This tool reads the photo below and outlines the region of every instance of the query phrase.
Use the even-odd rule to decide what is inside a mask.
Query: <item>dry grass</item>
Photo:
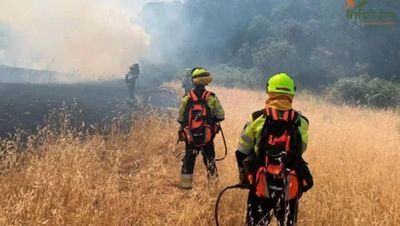
[[[0,225],[59,225],[63,224],[74,225],[213,225],[212,212],[218,189],[208,188],[204,168],[199,157],[195,171],[195,187],[190,191],[181,191],[174,186],[178,182],[181,163],[179,158],[184,149],[181,145],[175,150],[177,124],[173,119],[151,115],[148,120],[137,123],[126,147],[124,137],[115,137],[105,142],[101,137],[94,137],[84,142],[71,139],[66,139],[47,145],[42,150],[25,154],[23,160],[10,170],[0,175]],[[399,158],[400,136],[399,115],[388,111],[377,111],[330,105],[304,94],[295,100],[295,108],[300,109],[310,120],[310,146],[304,157],[309,162],[315,178],[315,187],[308,193],[301,199],[300,225],[400,225],[400,197],[398,191],[400,184],[400,166],[397,162]],[[220,188],[237,182],[237,171],[233,151],[236,146],[239,134],[248,116],[251,112],[262,108],[265,97],[264,93],[242,90],[211,87],[217,94],[226,110],[226,120],[223,125],[228,140],[229,154],[225,161],[218,163],[220,175]],[[238,190],[227,193],[221,204],[220,215],[221,225],[243,225],[246,197],[245,191]],[[216,140],[218,154],[222,155],[224,149],[219,136]]]

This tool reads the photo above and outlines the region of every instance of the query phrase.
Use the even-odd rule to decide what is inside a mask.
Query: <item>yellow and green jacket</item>
[[[216,121],[223,121],[225,116],[225,113],[223,108],[219,100],[215,94],[211,92],[210,91],[210,95],[207,96],[206,101],[211,113]],[[190,100],[190,96],[187,94],[183,96],[180,102],[179,107],[179,111],[177,120],[180,124],[184,124],[185,122],[185,118],[187,111],[187,106]],[[196,90],[195,91],[197,96],[199,97],[206,90],[200,90],[200,92]]]
[[[246,155],[250,154],[253,149],[258,156],[259,144],[261,138],[261,134],[265,123],[267,118],[265,114],[264,113],[264,109],[253,113],[249,118],[241,134],[237,150],[242,153]],[[298,128],[301,135],[302,144],[301,145],[301,151],[300,155],[304,153],[307,147],[308,139],[308,131],[309,123],[307,118],[303,116],[298,112],[298,118],[295,120],[298,120]],[[282,116],[285,111],[278,110],[277,112],[279,116]]]

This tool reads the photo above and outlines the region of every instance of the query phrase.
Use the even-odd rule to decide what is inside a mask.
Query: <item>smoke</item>
[[[132,23],[129,16],[123,11],[121,7],[111,1],[81,0],[26,0],[22,1],[0,0],[0,64],[38,69],[54,70],[83,75],[86,79],[92,76],[102,76],[119,75],[126,72],[131,64],[135,62],[145,51],[149,45],[149,37],[142,28]]]

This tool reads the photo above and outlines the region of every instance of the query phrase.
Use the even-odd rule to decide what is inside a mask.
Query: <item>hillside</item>
[[[41,70],[19,67],[13,67],[2,65],[0,65],[0,83],[24,83],[43,84],[58,83],[63,82],[72,83],[77,82],[83,80],[78,75],[70,73],[65,73],[47,70]]]
[[[83,140],[64,137],[46,142],[45,146],[38,147],[28,146],[29,151],[21,155],[13,154],[13,144],[8,145],[9,154],[1,158],[0,191],[0,225],[58,225],[62,224],[75,225],[213,225],[212,213],[218,190],[237,182],[237,170],[233,152],[238,142],[238,137],[249,114],[263,107],[266,95],[261,92],[215,87],[210,87],[220,99],[226,111],[226,120],[223,124],[229,150],[228,157],[222,162],[217,163],[220,175],[219,188],[208,188],[204,169],[200,157],[196,163],[194,189],[185,192],[175,187],[178,182],[183,146],[175,146],[177,125],[174,118],[177,111],[159,112],[147,112],[137,116],[132,133],[126,138],[120,134],[104,138],[98,136],[90,136]],[[299,225],[400,225],[400,196],[396,189],[400,186],[400,169],[398,148],[400,144],[400,124],[399,115],[390,111],[363,109],[328,104],[318,98],[301,93],[295,100],[294,106],[310,119],[310,142],[305,158],[309,163],[315,178],[315,187],[303,196],[300,206]],[[226,193],[220,206],[220,225],[243,225],[246,197],[245,191],[239,190]],[[216,137],[217,156],[223,154],[222,140]]]

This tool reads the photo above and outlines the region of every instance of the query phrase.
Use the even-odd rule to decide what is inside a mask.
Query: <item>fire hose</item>
[[[222,127],[218,121],[217,126],[219,130],[220,130],[223,141],[225,152],[224,156],[220,158],[216,158],[215,161],[220,161],[224,160],[227,155],[228,150],[227,147],[226,141]]]
[[[214,217],[216,225],[217,226],[219,226],[218,214],[219,204],[221,198],[225,192],[226,191],[232,189],[250,189],[250,185],[246,184],[238,184],[230,186],[229,186],[223,189],[219,194],[217,198],[215,207],[214,212]]]

